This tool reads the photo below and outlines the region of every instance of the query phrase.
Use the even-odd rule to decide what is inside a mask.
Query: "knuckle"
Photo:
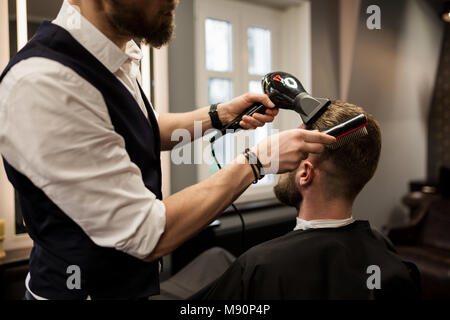
[[[244,95],[244,99],[249,101],[254,100],[254,95],[251,93],[245,93]]]
[[[266,119],[265,116],[264,116],[260,114],[256,114],[255,113],[254,118],[259,121],[264,121]]]
[[[303,150],[307,147],[306,143],[304,141],[300,141],[297,146],[297,150],[295,150],[301,152]]]

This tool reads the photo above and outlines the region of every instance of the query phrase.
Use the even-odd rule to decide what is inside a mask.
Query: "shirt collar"
[[[305,220],[298,218],[296,219],[297,221],[296,227],[295,227],[294,231],[299,230],[315,229],[326,228],[337,228],[345,226],[350,224],[354,222],[356,220],[352,217],[349,218],[337,220],[339,219],[333,219],[311,220]]]
[[[130,60],[138,64],[142,58],[142,52],[136,43],[132,40],[127,43],[125,51],[123,51],[85,18],[81,15],[79,7],[71,4],[65,0],[56,19],[52,22],[65,29],[84,47],[103,64],[110,72],[115,73],[120,69],[122,65]]]

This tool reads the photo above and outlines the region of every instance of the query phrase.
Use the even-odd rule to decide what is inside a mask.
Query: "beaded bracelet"
[[[257,181],[262,179],[265,175],[264,174],[264,169],[261,163],[255,153],[249,150],[251,149],[247,148],[244,153],[245,156],[251,165],[255,175],[255,182],[253,183],[257,183]],[[259,175],[256,173],[258,171]]]

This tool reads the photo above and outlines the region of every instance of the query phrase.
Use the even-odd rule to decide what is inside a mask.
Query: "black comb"
[[[333,144],[326,146],[333,150],[337,149],[357,139],[368,135],[367,127],[368,121],[366,114],[361,114],[348,120],[347,121],[330,128],[323,131],[322,132],[335,137],[338,140]]]

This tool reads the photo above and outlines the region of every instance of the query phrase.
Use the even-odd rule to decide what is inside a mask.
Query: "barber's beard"
[[[154,48],[159,48],[171,41],[173,37],[175,28],[174,18],[165,16],[162,10],[156,17],[149,19],[146,15],[145,11],[138,7],[123,0],[110,0],[111,6],[111,11],[107,15],[109,22],[117,31],[120,35],[140,39]]]
[[[279,201],[286,205],[294,207],[299,209],[302,199],[303,199],[301,193],[299,192],[295,183],[295,171],[284,175],[280,177],[278,184],[274,188],[274,192]]]

